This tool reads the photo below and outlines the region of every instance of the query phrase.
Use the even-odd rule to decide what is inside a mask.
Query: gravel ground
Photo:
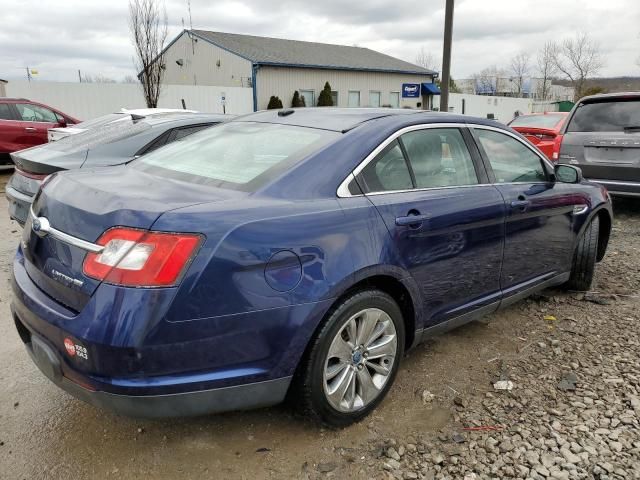
[[[391,394],[373,414],[358,425],[339,431],[323,429],[291,414],[287,407],[198,418],[146,422],[105,413],[74,399],[50,384],[31,363],[13,326],[8,307],[11,295],[9,287],[10,264],[21,229],[5,217],[6,201],[0,198],[0,354],[0,479],[116,478],[201,479],[361,478],[368,479],[594,478],[599,479],[640,478],[640,327],[640,202],[617,202],[613,236],[607,257],[598,267],[593,293],[547,291],[497,314],[427,342],[405,358]],[[0,193],[9,176],[0,174]],[[512,390],[496,390],[496,384]]]

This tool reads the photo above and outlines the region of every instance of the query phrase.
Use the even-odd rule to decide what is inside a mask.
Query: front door
[[[20,149],[40,145],[47,142],[48,136],[48,129],[60,126],[57,116],[53,111],[37,105],[17,103],[15,105],[21,120],[19,123],[22,129],[22,133],[19,142],[21,144]]]
[[[451,128],[423,128],[408,132],[395,139],[357,175],[358,182],[383,219],[390,235],[390,250],[397,260],[414,279],[421,289],[426,328],[481,306],[491,305],[499,301],[504,219],[504,203],[500,194],[494,186],[487,184],[483,167],[473,160],[461,129]]]
[[[574,206],[582,202],[570,185],[552,182],[548,168],[541,155],[521,140],[506,133],[477,127],[474,132],[488,166],[489,173],[503,197],[507,211],[504,256],[501,279],[501,284],[505,295],[516,293],[542,282],[558,274],[570,271],[571,267],[575,234],[572,228]]]

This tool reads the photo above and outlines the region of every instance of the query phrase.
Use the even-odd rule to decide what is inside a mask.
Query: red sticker
[[[67,338],[65,338],[64,343],[65,348],[67,352],[70,356],[75,356],[76,354],[76,348],[74,343],[71,339]]]

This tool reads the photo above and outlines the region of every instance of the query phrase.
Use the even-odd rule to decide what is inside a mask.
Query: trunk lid
[[[582,170],[585,177],[591,179],[630,181],[640,182],[640,133],[598,132],[569,132],[564,135],[559,158],[560,162],[579,166]]]
[[[53,228],[84,241],[95,243],[106,230],[115,226],[124,226],[148,230],[163,212],[204,202],[215,202],[246,195],[245,193],[185,183],[177,180],[162,178],[124,166],[101,168],[98,176],[91,170],[67,172],[53,176],[38,193],[32,206],[33,214],[38,217],[45,217]],[[22,247],[26,260],[26,271],[37,286],[54,299],[75,311],[80,311],[101,282],[84,275],[82,266],[87,252],[80,248],[54,238],[50,235],[40,236],[32,228],[33,220],[30,214],[23,233]]]

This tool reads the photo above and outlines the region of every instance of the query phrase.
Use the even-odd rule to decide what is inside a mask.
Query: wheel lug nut
[[[361,364],[357,366],[358,370],[362,370],[363,369],[363,365]]]

